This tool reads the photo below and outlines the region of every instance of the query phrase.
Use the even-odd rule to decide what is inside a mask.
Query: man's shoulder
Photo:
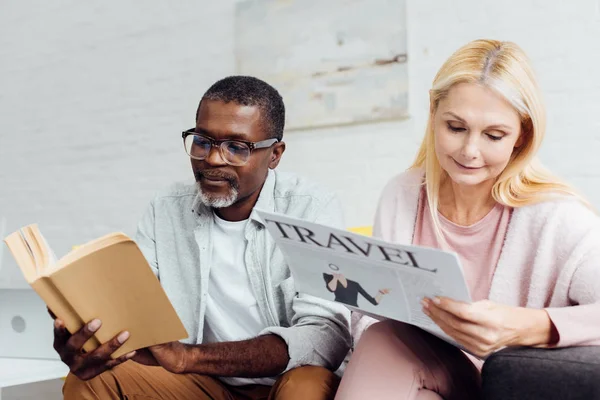
[[[328,190],[322,185],[310,179],[288,172],[275,171],[275,183],[273,193],[275,204],[275,211],[292,216],[304,218],[310,218],[311,214],[318,214],[321,209],[333,201],[338,201],[337,196],[332,190]]]
[[[166,187],[158,191],[154,197],[153,202],[155,206],[181,205],[182,204],[192,203],[196,197],[197,191],[195,183],[187,181],[173,183]]]
[[[334,192],[325,188],[324,186],[310,179],[288,172],[274,171],[276,177],[274,191],[274,197],[279,198],[283,198],[297,196],[303,196],[317,198],[327,198],[329,199],[334,196]]]

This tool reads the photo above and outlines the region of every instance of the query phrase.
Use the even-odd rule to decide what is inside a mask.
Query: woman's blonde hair
[[[504,42],[493,40],[475,40],[457,50],[442,66],[435,77],[430,92],[430,112],[425,135],[416,158],[411,168],[421,168],[425,170],[425,182],[430,209],[438,237],[441,232],[439,228],[439,219],[437,214],[440,186],[446,175],[440,165],[435,152],[434,139],[434,117],[441,99],[445,97],[453,86],[460,83],[474,83],[490,88],[511,104],[519,114],[521,122],[522,145],[515,149],[507,166],[497,179],[492,189],[492,196],[497,202],[510,207],[518,207],[538,203],[562,195],[571,196],[579,199],[585,204],[589,206],[588,202],[571,187],[561,181],[542,166],[536,156],[545,134],[546,124],[545,109],[534,74],[527,57],[521,48],[512,42]]]

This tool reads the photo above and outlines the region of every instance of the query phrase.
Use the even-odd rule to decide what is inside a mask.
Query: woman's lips
[[[478,167],[466,166],[460,163],[453,159],[453,160],[460,168],[468,170],[477,170],[481,168],[483,167]]]

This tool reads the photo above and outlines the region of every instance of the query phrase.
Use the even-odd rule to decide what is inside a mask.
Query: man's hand
[[[284,371],[289,361],[287,345],[278,335],[268,334],[242,341],[192,345],[176,342],[172,342],[137,350],[132,360],[141,364],[153,366],[160,366],[173,373],[194,373],[204,375],[234,377],[266,377],[275,376]]]
[[[555,329],[547,313],[543,310],[507,306],[495,303],[488,300],[480,301],[469,304],[444,297],[437,297],[433,299],[424,299],[422,303],[424,313],[430,317],[442,330],[475,355],[484,357],[507,346],[546,346],[555,341],[554,336]]]
[[[83,353],[83,346],[101,326],[101,321],[97,319],[93,320],[87,324],[77,332],[72,335],[70,334],[61,320],[55,318],[54,325],[54,347],[60,356],[61,360],[70,368],[71,373],[83,380],[88,380],[130,359],[135,355],[135,351],[131,352],[116,359],[111,359],[111,354],[115,352],[129,337],[129,333],[125,331],[97,348],[93,352],[87,353]]]
[[[148,347],[137,351],[136,354],[132,359],[141,364],[153,366],[160,366],[172,373],[186,373],[188,353],[186,345],[176,341],[172,342]]]

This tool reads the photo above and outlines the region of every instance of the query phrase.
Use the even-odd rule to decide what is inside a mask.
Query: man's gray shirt
[[[351,338],[349,330],[350,312],[345,306],[296,292],[292,276],[281,252],[276,246],[257,214],[253,211],[245,231],[247,245],[244,256],[248,274],[258,306],[260,314],[268,328],[258,334],[277,334],[287,343],[290,360],[286,370],[305,365],[318,365],[335,371],[344,359],[351,345]],[[198,201],[196,185],[176,184],[168,190],[157,195],[146,210],[138,226],[136,241],[149,263],[189,333],[189,337],[184,342],[195,344],[202,343],[206,304],[211,264],[213,219],[212,210]],[[344,229],[341,208],[336,196],[305,180],[293,175],[270,170],[254,208]]]

